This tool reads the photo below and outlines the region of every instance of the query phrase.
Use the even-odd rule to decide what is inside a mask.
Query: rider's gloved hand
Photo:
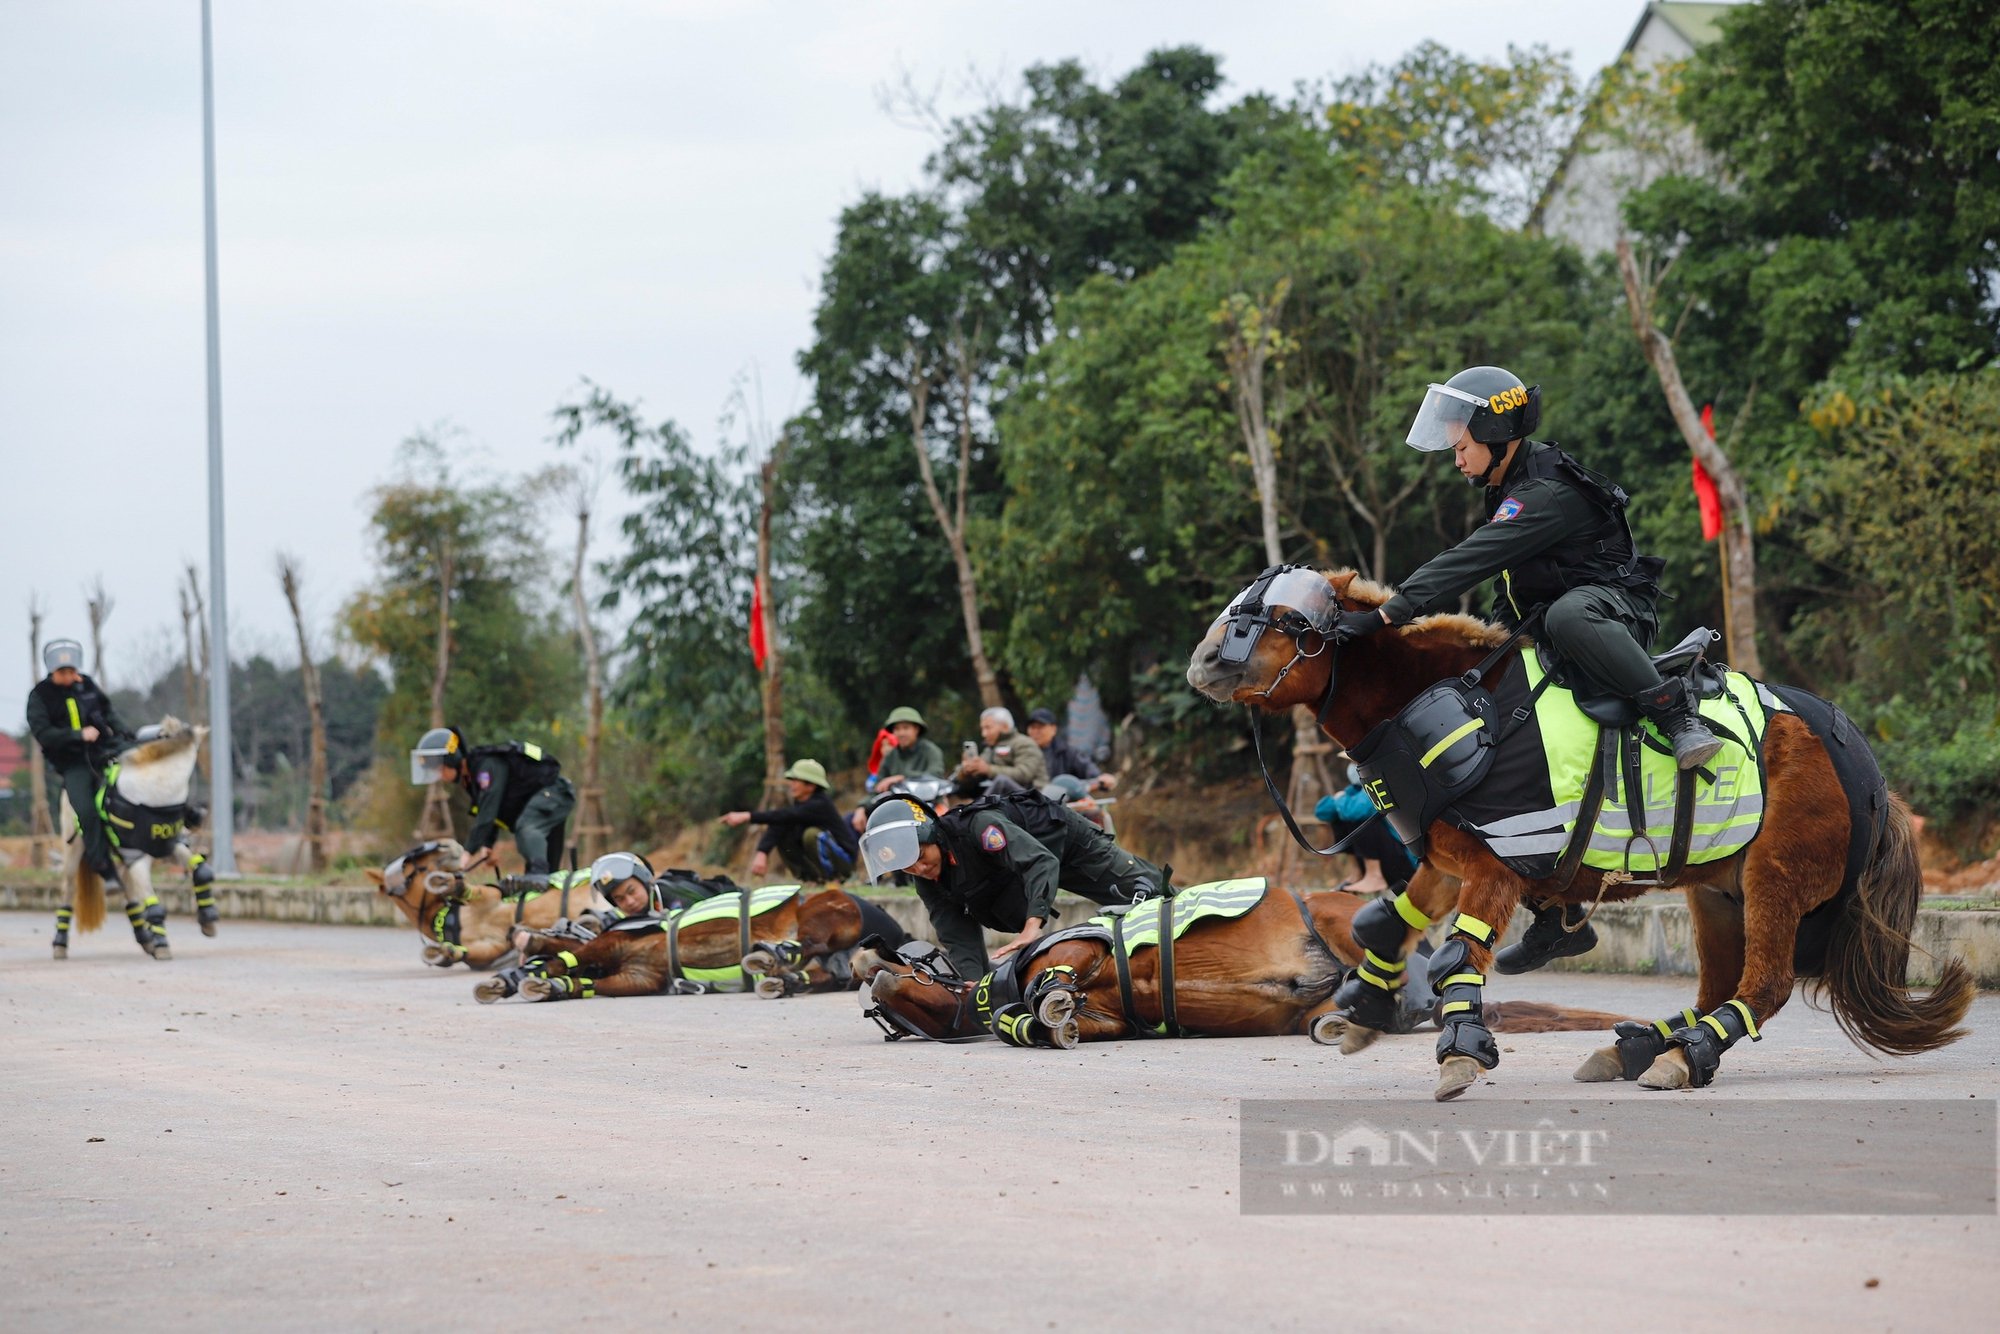
[[[1334,642],[1344,644],[1387,628],[1387,623],[1378,609],[1371,608],[1362,610],[1342,612],[1329,631],[1329,636]]]

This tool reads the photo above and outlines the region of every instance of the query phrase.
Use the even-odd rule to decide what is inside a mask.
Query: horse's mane
[[[162,719],[159,725],[159,735],[124,752],[118,759],[122,768],[143,768],[167,759],[199,744],[208,729],[201,727],[191,727],[171,715]]]
[[[199,745],[208,730],[203,727],[189,726],[170,716],[162,720],[157,737],[122,752],[118,760],[117,792],[128,800],[143,806],[172,807],[187,801]]]
[[[1502,627],[1482,619],[1461,613],[1436,613],[1416,619],[1399,628],[1404,635],[1435,633],[1450,641],[1470,647],[1496,647],[1505,642],[1510,632]],[[1380,607],[1397,594],[1395,588],[1361,576],[1348,569],[1320,571],[1330,583],[1339,584],[1344,575],[1347,581],[1341,595],[1365,607]]]

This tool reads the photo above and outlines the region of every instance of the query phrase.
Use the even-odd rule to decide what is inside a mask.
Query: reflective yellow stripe
[[[1653,1025],[1663,1038],[1670,1038],[1673,1031],[1666,1020],[1656,1020]]]
[[[1441,1014],[1447,1014],[1473,1009],[1472,1002],[1466,1001],[1455,1001],[1446,1003],[1441,1008]]]
[[[1702,1016],[1700,1023],[1709,1027],[1722,1039],[1727,1042],[1730,1036],[1723,1024],[1712,1015]]]
[[[1502,570],[1501,577],[1503,586],[1509,605],[1512,609],[1517,622],[1522,619],[1522,614],[1513,594],[1511,578],[1511,570]]]
[[[1485,726],[1485,719],[1475,718],[1456,729],[1436,743],[1420,760],[1420,767],[1428,768],[1436,759],[1458,741]]]
[[[1679,1013],[1684,1022],[1683,1027],[1692,1027],[1699,1021],[1699,1014],[1690,1007],[1686,1007]]]
[[[1364,950],[1365,960],[1383,973],[1402,973],[1406,967],[1406,963],[1400,960],[1394,961],[1384,959],[1371,950]]]
[[[73,697],[65,700],[72,729],[80,731],[83,727],[76,701]]]
[[[1384,978],[1372,972],[1365,966],[1356,967],[1355,975],[1364,981],[1384,990],[1395,990],[1403,984],[1405,978],[1398,976],[1392,981]]]
[[[1486,980],[1482,974],[1475,972],[1453,974],[1444,980],[1439,989],[1458,984],[1466,984],[1482,988]]]
[[[1762,1039],[1753,1015],[1746,1003],[1740,999],[1732,999],[1725,1004],[1735,1007],[1744,1020],[1748,1036],[1754,1041]]]
[[[532,743],[522,743],[522,753],[531,760],[539,761],[544,757],[540,747]]]
[[[1431,925],[1431,920],[1413,905],[1407,891],[1397,893],[1392,902],[1397,914],[1411,927],[1418,930],[1424,929]]]
[[[576,967],[578,962],[577,956],[566,950],[558,952],[556,957],[564,963],[565,967],[570,968]]]
[[[1471,936],[1482,944],[1490,943],[1495,933],[1492,926],[1468,913],[1460,912],[1454,921],[1453,930]]]

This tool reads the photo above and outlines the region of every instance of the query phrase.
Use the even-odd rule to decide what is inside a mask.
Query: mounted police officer
[[[546,876],[558,866],[563,850],[566,821],[576,802],[572,783],[560,775],[560,763],[534,743],[516,741],[470,748],[455,727],[441,727],[426,732],[411,753],[411,782],[419,786],[439,781],[460,783],[470,796],[473,825],[462,845],[470,853],[461,870],[469,872],[496,860],[493,849],[500,831],[511,832],[530,877]]]
[[[108,884],[122,887],[118,859],[113,853],[97,808],[97,789],[105,767],[131,739],[131,733],[117,716],[108,695],[80,669],[84,650],[76,640],[51,640],[42,651],[47,676],[33,687],[26,707],[26,721],[49,766],[55,771],[75,817],[82,846],[82,859]]]
[[[1596,690],[1629,697],[1670,741],[1680,769],[1699,768],[1715,756],[1723,743],[1701,722],[1687,678],[1663,679],[1646,652],[1658,630],[1656,609],[1663,559],[1639,554],[1625,517],[1626,492],[1552,444],[1527,439],[1540,421],[1541,393],[1501,367],[1474,366],[1428,389],[1406,443],[1424,452],[1452,451],[1458,472],[1484,491],[1490,522],[1401,581],[1399,593],[1379,609],[1343,613],[1333,632],[1343,642],[1441,610],[1486,579],[1495,581],[1494,619],[1518,627],[1538,605],[1545,608],[1539,637]],[[1500,972],[1523,972],[1557,957],[1586,952],[1596,939],[1587,924],[1566,933],[1560,907],[1544,904],[1522,943],[1495,957]]]
[[[979,977],[989,970],[982,928],[1016,934],[995,956],[1004,957],[1034,941],[1055,915],[1054,900],[1059,887],[1102,904],[1120,904],[1169,891],[1168,872],[1118,847],[1109,835],[1082,816],[1034,791],[987,797],[940,815],[913,798],[893,796],[877,802],[859,844],[871,882],[901,870],[910,873],[932,921],[935,937],[964,977]]]

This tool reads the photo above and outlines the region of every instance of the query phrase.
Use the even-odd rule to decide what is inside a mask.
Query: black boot
[[[1495,953],[1492,964],[1495,972],[1512,975],[1536,970],[1557,959],[1584,954],[1594,947],[1598,939],[1582,905],[1544,903],[1530,906],[1534,920],[1518,942]]]
[[[1664,682],[1661,689],[1636,696],[1635,703],[1673,745],[1677,767],[1682,770],[1699,768],[1712,760],[1722,747],[1723,742],[1707,728],[1700,718],[1686,678],[1676,677]]]

